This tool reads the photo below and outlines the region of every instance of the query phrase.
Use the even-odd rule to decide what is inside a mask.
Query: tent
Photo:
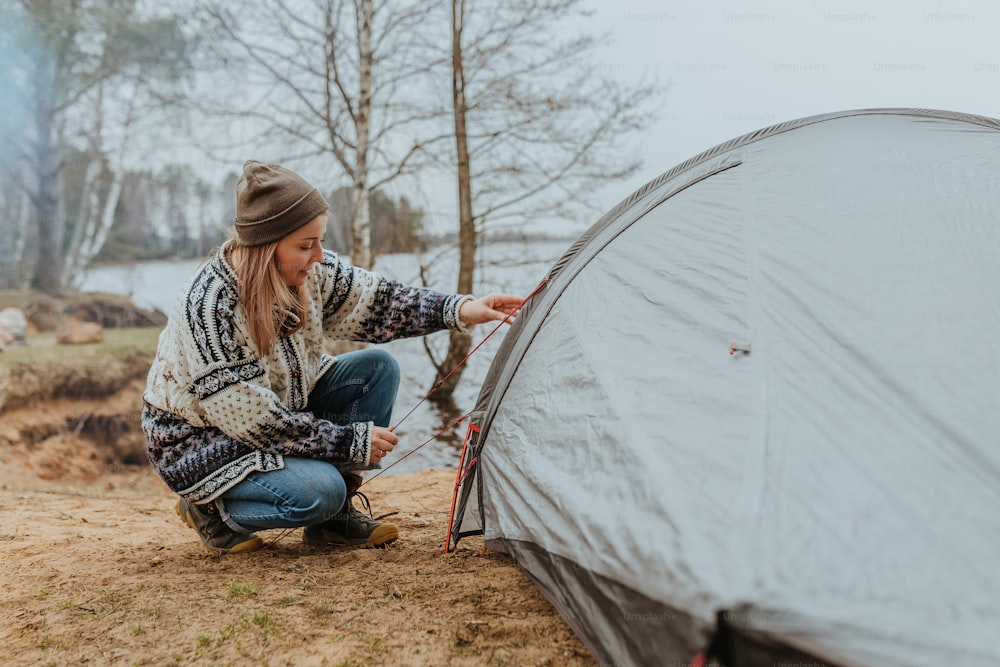
[[[1000,379],[1000,120],[918,108],[844,111],[784,123],[724,143],[666,172],[612,209],[567,250],[505,336],[474,408],[450,541],[482,532],[486,547],[510,553],[602,664],[684,666],[705,659],[728,665],[1000,665]]]

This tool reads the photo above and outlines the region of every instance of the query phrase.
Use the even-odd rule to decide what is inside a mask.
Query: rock
[[[13,307],[10,307],[0,310],[0,350],[12,345],[18,346],[22,346],[26,344],[26,338],[28,322],[22,310]]]
[[[76,320],[69,320],[60,325],[57,331],[57,342],[60,344],[79,344],[103,341],[103,328],[100,324],[93,322],[84,322]]]

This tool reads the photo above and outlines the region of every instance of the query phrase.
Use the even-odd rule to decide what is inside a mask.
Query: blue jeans
[[[253,473],[223,494],[216,502],[223,518],[229,526],[242,532],[276,528],[289,528],[319,524],[331,518],[344,507],[347,491],[343,474],[352,470],[371,468],[347,464],[340,469],[329,462],[299,457],[285,457],[283,470]],[[394,358],[382,349],[372,348],[340,355],[332,368],[319,379],[309,397],[308,407],[316,416],[341,424],[359,421],[372,421],[378,426],[388,427],[399,384],[399,367]]]

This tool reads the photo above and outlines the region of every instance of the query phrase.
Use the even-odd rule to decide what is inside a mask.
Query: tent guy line
[[[395,425],[390,428],[390,431],[394,431],[409,417],[415,412],[417,408],[439,389],[446,381],[482,347],[503,325],[508,324],[512,321],[512,316],[508,315],[501,321],[462,359],[417,402]],[[520,303],[517,308],[519,309],[539,291],[548,281],[547,277],[541,281]],[[431,438],[432,440],[442,433],[448,430],[447,428]]]
[[[442,386],[445,381],[450,377],[504,325],[509,323],[514,319],[509,314],[501,321],[421,399],[390,429],[394,431],[399,425],[415,412],[417,408]],[[422,448],[453,428],[472,414],[470,410],[456,419],[389,465],[377,471],[362,482],[361,486],[367,484]],[[526,303],[548,282],[548,278],[544,278],[539,283],[518,305],[518,311]],[[274,538],[265,544],[263,548],[269,548],[278,542],[295,529],[285,529]],[[449,527],[452,518],[450,515],[449,520]]]
[[[462,359],[415,404],[390,430],[394,431],[410,416],[415,412],[418,407],[432,395],[464,364],[503,326],[513,320],[513,316],[509,315],[501,321]],[[363,482],[363,486],[401,462],[406,458],[450,430],[470,416],[471,411],[455,419],[445,427],[386,467],[377,471]],[[522,307],[548,282],[548,278],[544,278],[538,284],[518,305],[518,310]]]

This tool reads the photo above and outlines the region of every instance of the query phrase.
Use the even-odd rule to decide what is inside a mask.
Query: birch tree
[[[13,20],[13,12],[8,8],[0,10],[0,101],[0,144],[5,148],[0,153],[0,239],[0,287],[5,289],[22,287],[24,252],[29,229],[30,203],[26,191],[16,179],[24,170],[24,159],[16,149],[18,136],[23,135],[28,119],[24,113],[25,107],[15,64],[24,60],[17,28]]]
[[[176,109],[164,104],[164,91],[176,87],[184,81],[188,64],[188,43],[176,20],[169,17],[144,19],[136,14],[135,6],[122,6],[108,21],[108,35],[101,52],[100,78],[85,98],[91,106],[90,121],[84,129],[88,142],[88,163],[81,204],[73,219],[73,235],[64,260],[64,283],[71,286],[77,284],[82,272],[103,247],[115,222],[127,169],[127,157],[137,134],[157,124],[165,124],[168,109],[174,113]]]
[[[122,190],[122,184],[125,174],[125,155],[135,117],[135,105],[139,87],[135,85],[126,103],[125,119],[120,129],[120,137],[110,152],[106,152],[104,136],[104,83],[98,86],[94,107],[88,162],[77,216],[74,222],[72,238],[63,263],[63,283],[72,287],[79,281],[82,272],[100,251],[107,239],[113,225]],[[102,188],[104,171],[108,173],[109,182],[106,188]]]
[[[234,143],[247,158],[248,146],[277,155],[277,159],[323,165],[309,173],[327,174],[334,182],[341,173],[351,185],[351,262],[359,267],[372,267],[369,194],[413,169],[425,143],[413,129],[429,119],[422,105],[413,102],[421,96],[419,82],[427,68],[421,34],[431,9],[419,0],[391,0],[374,5],[373,0],[317,0],[311,4],[289,0],[255,0],[242,3],[236,11],[229,2],[207,2],[203,9],[211,53],[223,72],[239,72],[239,90],[227,90],[219,104],[202,104],[204,110],[231,123],[258,128],[250,140],[240,136]],[[230,146],[217,149],[233,153]]]
[[[3,63],[12,74],[14,99],[29,121],[24,132],[10,140],[18,158],[18,166],[7,170],[31,201],[31,221],[37,230],[37,258],[29,285],[52,294],[61,290],[67,277],[73,279],[102,245],[112,224],[121,188],[124,155],[131,136],[127,128],[136,117],[134,103],[139,90],[154,91],[153,86],[181,77],[184,39],[174,18],[142,17],[137,0],[76,0],[67,3],[54,0],[21,0],[2,9],[6,35],[18,48],[18,56]],[[133,96],[127,107],[125,127],[111,151],[103,143],[109,129],[105,99],[124,82],[130,84]],[[77,211],[68,210],[64,189],[68,157],[83,150],[89,161]],[[101,188],[102,171],[111,170],[111,183]],[[73,236],[66,244],[67,215],[73,215],[68,226]],[[158,69],[151,65],[167,62],[167,67]],[[77,138],[87,137],[82,149]],[[68,244],[71,256],[63,259]]]
[[[4,239],[0,246],[0,289],[14,289],[22,286],[22,271],[29,230],[28,222],[30,213],[28,196],[22,190],[13,186],[9,182],[0,187],[0,209],[3,213],[0,217],[0,239]]]
[[[91,85],[86,73],[90,55],[81,41],[85,12],[76,4],[23,0],[20,5],[4,7],[4,23],[16,48],[11,50],[11,59],[3,64],[13,71],[12,103],[29,111],[24,117],[27,124],[20,134],[8,137],[19,159],[15,166],[7,162],[8,175],[28,197],[31,205],[30,220],[37,232],[37,258],[30,285],[53,294],[61,289],[61,255],[62,225],[59,186],[64,156],[66,113]]]
[[[595,214],[591,195],[607,183],[630,176],[640,165],[638,159],[623,146],[652,119],[652,104],[660,93],[654,83],[625,86],[615,82],[592,56],[602,38],[588,31],[581,0],[511,0],[507,2],[451,0],[450,58],[454,151],[443,156],[453,166],[458,195],[459,263],[456,291],[471,294],[475,287],[475,260],[479,237],[491,228],[520,226],[530,221],[578,220]],[[440,382],[468,353],[472,337],[454,331],[445,358],[438,360],[428,346]],[[461,377],[460,367],[431,398],[447,404]]]

